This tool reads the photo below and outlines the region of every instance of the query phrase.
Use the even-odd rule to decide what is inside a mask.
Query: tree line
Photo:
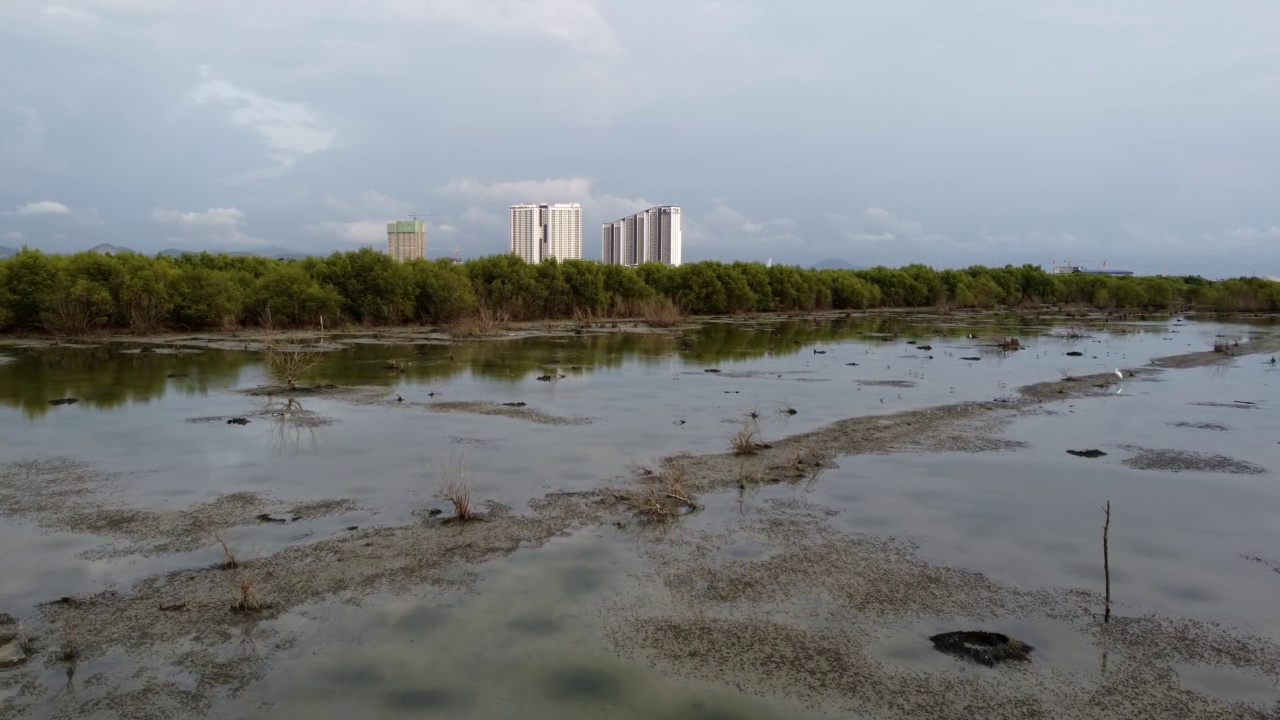
[[[153,257],[134,253],[53,255],[26,248],[0,262],[0,329],[11,331],[45,330],[73,334],[105,329],[144,333],[165,329],[203,330],[246,326],[295,327],[420,323],[445,325],[480,316],[513,321],[584,317],[642,317],[657,303],[694,315],[885,308],[993,308],[1051,304],[1083,305],[1100,310],[1167,311],[1197,309],[1223,312],[1280,310],[1280,284],[1254,277],[1212,281],[1200,277],[1051,274],[1034,265],[938,270],[918,264],[896,269],[824,270],[746,262],[696,262],[674,267],[652,263],[633,268],[583,261],[546,262],[532,266],[512,255],[494,255],[457,263],[448,260],[399,262],[371,248],[291,261],[204,253]]]

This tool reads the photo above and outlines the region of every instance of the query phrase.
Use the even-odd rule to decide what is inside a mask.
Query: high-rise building
[[[682,242],[680,206],[660,206],[645,210],[623,219],[604,224],[602,234],[602,259],[604,263],[634,266],[646,262],[659,262],[678,267],[682,261]]]
[[[620,221],[603,224],[602,245],[602,262],[606,264],[622,264],[623,242],[625,235],[624,223]]]
[[[510,252],[523,258],[527,263],[535,264],[549,258],[560,260],[581,259],[582,234],[581,217],[581,206],[577,203],[565,204],[524,204],[511,206]]]
[[[402,262],[415,259],[421,259],[425,257],[425,222],[416,219],[392,222],[387,224],[388,254],[394,259]]]

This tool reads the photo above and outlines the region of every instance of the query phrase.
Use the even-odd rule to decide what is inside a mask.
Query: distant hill
[[[221,254],[230,256],[267,257],[278,259],[302,259],[314,255],[314,253],[301,253],[284,248],[274,247],[269,247],[254,251],[236,251],[208,250],[214,254]],[[197,254],[204,250],[190,249],[178,249],[171,248],[159,251],[158,256],[176,257],[189,253]]]
[[[0,258],[5,258],[14,255],[17,251],[13,248],[8,247],[4,246],[0,246]]]
[[[814,269],[864,269],[853,265],[843,260],[833,258],[829,258],[819,262],[814,265]]]
[[[103,255],[113,255],[133,251],[126,247],[114,246],[108,243],[103,243],[89,249],[89,252],[92,252]]]

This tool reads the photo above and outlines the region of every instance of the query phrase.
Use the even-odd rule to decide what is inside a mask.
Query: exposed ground
[[[1177,663],[1233,668],[1280,681],[1280,649],[1274,642],[1176,618],[1121,616],[1105,629],[1097,623],[1098,596],[1082,591],[1028,591],[1005,587],[981,575],[927,564],[907,542],[837,532],[828,523],[832,511],[793,501],[768,503],[738,527],[700,535],[677,526],[648,545],[657,585],[632,597],[613,617],[609,638],[618,651],[667,671],[736,687],[747,693],[784,695],[809,705],[875,713],[876,717],[1090,718],[1101,717],[1274,718],[1280,715],[1190,691],[1178,683]],[[36,609],[5,608],[24,617],[34,658],[24,667],[0,675],[0,719],[23,717],[47,691],[33,667],[54,670],[90,661],[130,657],[139,669],[127,682],[107,674],[86,678],[79,713],[67,716],[175,717],[212,711],[221,695],[238,693],[262,675],[274,649],[286,648],[295,638],[269,625],[254,631],[255,653],[237,652],[250,628],[311,602],[356,601],[372,592],[468,582],[460,568],[542,544],[556,536],[608,522],[641,528],[630,507],[603,491],[545,496],[519,515],[495,504],[481,508],[482,521],[463,523],[432,517],[408,526],[350,530],[258,558],[234,557],[244,549],[228,547],[216,564],[150,577],[129,588],[93,597],[68,599]],[[656,472],[662,475],[678,462],[681,490],[692,496],[810,479],[841,456],[875,453],[1014,450],[1021,446],[998,435],[1006,424],[1051,402],[1106,394],[1113,374],[1029,385],[1004,402],[965,403],[882,416],[848,419],[741,454],[670,458]],[[180,552],[207,546],[217,530],[258,522],[259,513],[325,515],[349,510],[355,503],[338,499],[311,507],[245,494],[226,495],[175,513],[131,509],[111,491],[120,478],[71,460],[38,460],[0,465],[0,513],[45,527],[104,536],[104,555]],[[1035,665],[986,674],[890,665],[873,660],[867,649],[902,628],[946,630],[1006,617],[1030,617],[1060,623],[1112,657],[1101,679]],[[749,534],[772,551],[761,561],[723,561],[712,553],[737,533]],[[1224,355],[1209,352],[1164,359],[1155,365],[1166,370],[1222,362]],[[70,663],[63,658],[67,628],[74,628],[76,656]],[[1160,369],[1125,370],[1135,381],[1155,379]],[[1248,351],[1275,352],[1260,343]]]
[[[1217,667],[1280,682],[1280,644],[1210,624],[1152,616],[1118,616],[1105,627],[1096,615],[1103,599],[1093,591],[1022,590],[1004,586],[976,573],[931,565],[921,560],[910,542],[846,533],[831,527],[829,510],[790,498],[766,501],[740,522],[705,535],[679,528],[647,546],[655,570],[612,614],[608,640],[618,653],[675,675],[728,684],[747,694],[784,697],[807,706],[880,718],[983,718],[987,720],[1133,718],[1276,718],[1274,714],[1243,703],[1188,691],[1179,680],[1178,666]],[[922,638],[935,631],[1000,627],[1013,617],[1076,636],[1099,665],[1073,668],[1070,663],[1032,663],[978,671],[961,661],[934,658]],[[744,542],[767,548],[772,554],[757,560],[729,560],[715,550]],[[873,648],[896,650],[903,660],[894,664],[875,659]]]

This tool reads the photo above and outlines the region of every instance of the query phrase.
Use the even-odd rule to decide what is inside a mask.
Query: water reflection
[[[697,363],[710,364],[798,354],[814,344],[849,341],[881,343],[887,339],[964,337],[976,327],[972,317],[962,326],[939,317],[922,322],[918,316],[893,315],[869,318],[821,318],[758,323],[712,322],[678,335],[632,332],[472,341],[450,344],[392,345],[357,343],[326,355],[314,377],[340,385],[395,385],[406,381],[425,385],[467,374],[488,380],[516,382],[544,373],[582,374],[598,369],[621,367],[627,360],[655,366],[676,352]],[[267,380],[260,353],[209,349],[140,353],[134,345],[109,344],[90,348],[52,347],[14,351],[0,366],[0,404],[21,409],[28,418],[38,418],[52,411],[49,400],[67,397],[80,398],[80,407],[107,409],[159,399],[171,390],[189,396],[205,396],[211,391]],[[1046,326],[1033,318],[995,316],[981,320],[982,332],[988,336],[1033,336]]]
[[[244,369],[254,359],[250,353],[219,351],[168,353],[139,353],[120,346],[109,345],[89,348],[54,347],[21,351],[13,355],[12,361],[0,364],[0,403],[21,409],[28,418],[42,417],[53,409],[49,400],[69,397],[80,398],[78,406],[110,410],[130,403],[145,403],[162,397],[170,389],[188,396],[205,396],[211,391],[232,387],[239,383]]]

